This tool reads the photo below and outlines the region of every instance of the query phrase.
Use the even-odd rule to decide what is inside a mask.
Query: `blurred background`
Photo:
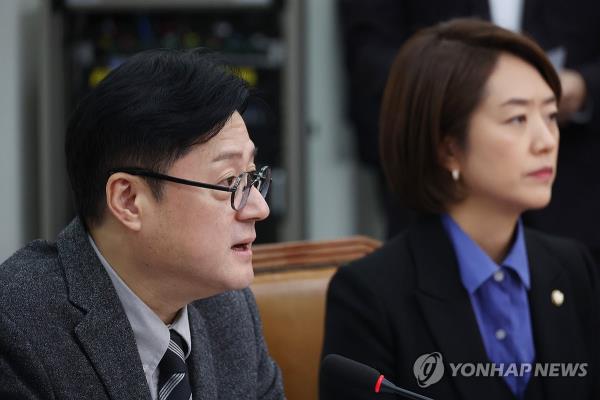
[[[74,215],[64,164],[63,139],[67,119],[78,100],[129,55],[145,49],[158,47],[183,48],[205,46],[216,50],[235,66],[254,89],[257,100],[252,101],[244,115],[251,135],[259,148],[259,164],[270,164],[274,170],[272,191],[270,195],[271,217],[257,226],[259,242],[336,238],[359,233],[382,239],[385,227],[379,198],[377,174],[359,162],[351,126],[346,117],[346,80],[334,0],[4,0],[0,5],[0,173],[2,188],[0,215],[0,262],[33,238],[53,239]]]

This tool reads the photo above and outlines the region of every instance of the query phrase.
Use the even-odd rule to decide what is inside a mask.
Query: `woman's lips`
[[[553,172],[554,172],[553,168],[549,167],[545,167],[534,171],[526,175],[536,179],[545,181],[551,179],[553,176]]]

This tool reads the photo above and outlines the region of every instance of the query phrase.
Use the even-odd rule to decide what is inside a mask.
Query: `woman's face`
[[[465,148],[453,147],[450,169],[460,169],[460,177],[467,189],[466,201],[520,213],[526,210],[544,207],[550,201],[552,184],[555,176],[559,137],[559,131],[556,120],[557,102],[553,92],[537,70],[525,61],[512,55],[503,53],[499,58],[495,67],[486,84],[482,99],[471,118]]]

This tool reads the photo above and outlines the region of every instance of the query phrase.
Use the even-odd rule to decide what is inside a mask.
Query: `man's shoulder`
[[[197,300],[189,305],[198,311],[206,318],[216,317],[226,315],[230,317],[246,314],[253,311],[250,302],[254,300],[249,288],[240,290],[233,290],[224,292],[205,299]]]
[[[60,263],[57,249],[55,245],[41,240],[35,240],[16,252],[0,265],[0,303],[4,312],[21,312],[33,304],[39,304],[47,300],[50,293],[54,296],[58,296],[57,285],[64,285]]]
[[[58,254],[56,245],[43,240],[34,240],[24,247],[17,251],[0,265],[0,285],[11,284],[18,284],[25,285],[46,275],[55,273],[59,269]]]
[[[214,356],[220,358],[223,345],[236,347],[249,360],[253,359],[256,354],[251,344],[256,344],[260,329],[257,328],[260,324],[256,305],[249,289],[228,291],[205,299],[195,301],[188,305],[188,314],[192,331],[202,332],[210,341]]]
[[[204,299],[195,301],[188,306],[188,310],[190,317],[190,324],[201,324],[210,336],[219,336],[218,340],[223,339],[221,336],[223,332],[228,332],[226,334],[248,339],[255,337],[257,331],[256,329],[260,322],[259,312],[253,294],[249,288],[227,291],[217,295]]]

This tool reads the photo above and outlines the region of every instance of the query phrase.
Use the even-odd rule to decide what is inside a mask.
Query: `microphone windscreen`
[[[381,374],[373,368],[342,356],[335,354],[329,354],[323,360],[321,365],[320,376],[321,381],[328,384],[337,383],[364,393],[373,393],[376,384]]]

